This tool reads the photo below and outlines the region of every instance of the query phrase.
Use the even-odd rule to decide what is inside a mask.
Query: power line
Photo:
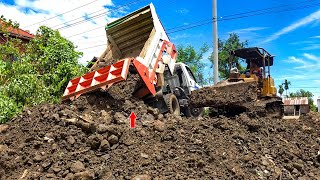
[[[68,38],[76,36],[83,34],[87,32],[89,32],[105,27],[103,26],[99,26],[99,27],[85,31],[84,31],[80,33],[75,34],[67,37],[65,38]]]
[[[320,3],[315,3],[317,4],[313,4],[296,7],[289,8],[276,11],[264,12],[257,13],[253,14],[250,14],[248,13],[249,12],[253,12],[253,11],[250,11],[247,12],[248,14],[248,15],[237,16],[233,17],[231,17],[237,14],[225,16],[225,17],[229,17],[231,18],[221,19],[216,20],[219,21],[227,21],[249,17],[261,15],[268,13],[281,13],[281,12],[297,10],[309,8],[319,6],[320,4]],[[179,26],[172,28],[170,28],[170,30],[173,29],[178,29],[173,31],[170,32],[169,30],[168,34],[169,34],[186,30],[201,26],[209,24],[210,24],[214,21],[211,19],[205,19],[207,20],[203,20],[196,22],[190,24],[185,26]],[[184,28],[179,29],[179,27],[186,27]],[[260,11],[258,10],[254,11],[255,13],[256,12]],[[244,13],[236,13],[239,14],[246,14]],[[201,23],[202,22],[204,23]]]
[[[320,86],[318,87],[290,87],[292,90],[292,88],[297,89],[301,88],[302,89],[306,88],[307,89],[312,89],[319,88],[320,90]]]
[[[288,7],[294,5],[303,3],[307,2],[311,2],[313,0],[304,0],[306,1],[296,2],[298,3],[293,3],[285,5],[281,5],[267,8],[255,10],[248,11],[240,13],[231,14],[231,15],[222,16],[222,18],[225,17],[235,16],[245,14],[258,12],[262,11],[266,11],[268,10],[280,8],[284,7]]]
[[[316,3],[318,4],[302,5],[304,6],[293,7],[285,9],[277,10],[278,11],[261,12],[259,11],[264,11],[268,9],[272,9],[289,6],[290,5],[286,5],[268,8],[240,13],[224,16],[225,17],[229,17],[231,18],[222,19],[218,19],[218,21],[226,21],[243,18],[247,17],[260,15],[268,13],[278,13],[282,12],[295,10],[299,9],[303,9],[313,7],[320,5],[320,3]],[[207,20],[203,20],[195,22],[185,26],[179,26],[168,29],[170,30],[174,30],[174,31],[169,32],[166,34],[169,34],[173,33],[190,29],[208,24],[210,24],[214,21],[211,19],[205,19]],[[93,29],[76,34],[68,37],[69,38],[70,37],[77,36],[100,28],[102,27],[98,27],[98,28]],[[106,45],[104,44],[100,44],[102,45],[98,45],[85,48],[78,50],[83,50],[101,46]],[[245,15],[246,13],[248,14],[253,12],[256,12],[253,14],[249,15]],[[235,16],[241,14],[243,16]],[[176,30],[173,29],[178,29]]]
[[[64,23],[63,23],[56,25],[55,25],[50,28],[55,28],[61,26],[65,26],[65,23],[69,23],[80,19],[83,19],[82,15],[81,17],[79,17],[75,19],[73,19]],[[86,14],[89,16],[102,11],[105,11],[105,9],[101,9],[92,13]]]
[[[236,17],[223,19],[219,19],[218,21],[225,21],[237,19],[240,19],[248,17],[256,16],[265,14],[270,13],[280,13],[288,11],[291,11],[304,9],[318,6],[320,5],[320,3],[316,3],[318,4],[306,5],[299,7],[294,7],[286,9],[285,9],[278,11],[264,12],[252,14],[240,16]]]
[[[86,38],[89,39],[89,38],[92,39],[96,38],[100,37],[98,38],[102,37],[106,37],[105,33],[104,35],[99,35]],[[87,39],[79,38],[72,41],[82,41]]]
[[[280,8],[289,6],[297,4],[298,3],[292,3],[292,4],[276,6],[274,7],[266,8],[257,10],[253,10],[240,13],[237,13],[229,15],[221,16],[221,18],[228,17],[238,16],[240,15],[253,13],[257,12],[264,11],[272,9]],[[207,19],[199,21],[194,22],[187,25],[175,26],[177,27],[170,28],[166,30],[169,31],[174,29],[181,28],[182,28],[187,26],[191,24],[198,24],[198,23],[202,24],[206,24],[210,23],[208,21],[212,22],[212,18],[208,18],[210,19]],[[309,2],[311,1],[309,0],[304,1],[300,2],[300,3]],[[223,21],[221,20],[217,19],[219,20],[217,21]]]
[[[75,8],[65,12],[52,17],[41,21],[30,25],[24,27],[23,29],[28,27],[33,26],[37,24],[40,24],[41,23],[55,18],[68,13],[81,8],[85,6],[89,5],[97,1],[98,0],[94,0],[88,3]]]
[[[210,22],[206,22],[195,25],[180,29],[170,32],[167,32],[167,34],[169,34],[182,31],[190,29],[201,26],[208,24],[210,24],[214,21],[212,20],[208,21]]]
[[[101,9],[97,11],[87,14],[87,16],[89,16],[97,13],[103,11],[107,10],[103,8],[104,9]],[[69,21],[66,22],[68,23],[81,19],[83,19],[82,15],[81,17],[76,18]],[[64,27],[65,25],[65,23],[63,23],[56,25],[51,27],[51,28],[55,28],[63,25]],[[106,13],[108,12],[103,12]],[[125,0],[127,1],[129,0]]]
[[[98,45],[97,45],[84,48],[79,49],[76,51],[80,51],[93,48],[97,47],[106,46],[106,43]]]
[[[70,36],[66,37],[68,38],[81,35],[88,32],[96,30],[105,26],[101,26],[99,27],[85,31],[84,31],[80,33],[74,34]],[[130,3],[123,5],[120,7],[119,8],[126,6],[129,6],[127,5],[131,4],[141,1],[146,1],[144,0],[137,0],[135,1],[131,1]],[[82,21],[86,21],[88,20],[84,20]],[[56,29],[59,30],[59,29],[60,28]]]
[[[58,30],[59,30],[72,27],[83,23],[88,21],[91,20],[101,17],[102,17],[108,13],[109,13],[108,11],[106,12],[104,12],[93,16],[83,20],[76,22],[75,22],[71,24],[66,25],[62,27],[55,29]],[[122,5],[114,9],[113,10],[113,11],[127,6],[131,5],[140,1],[146,1],[144,0],[133,0],[135,1],[130,1],[129,3]],[[67,22],[63,23],[64,24]],[[71,21],[73,21],[72,19]]]
[[[205,23],[209,21],[212,22],[212,18],[208,19],[206,19],[194,22],[190,23],[186,25],[182,25],[170,28],[166,29],[168,31],[175,29],[183,28],[189,26],[193,24],[198,24]]]

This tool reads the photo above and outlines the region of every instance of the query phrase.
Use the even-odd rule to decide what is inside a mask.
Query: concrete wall
[[[284,107],[284,115],[293,116],[294,114],[295,109],[294,105],[287,105],[285,106]],[[300,112],[301,114],[305,114],[309,112],[310,112],[310,108],[309,105],[300,105]],[[295,114],[297,116],[299,115],[299,111],[296,111]]]

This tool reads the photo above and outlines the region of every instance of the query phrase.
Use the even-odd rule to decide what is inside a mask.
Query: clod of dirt
[[[117,136],[113,135],[112,135],[108,137],[108,143],[109,141],[111,145],[117,144],[119,140]]]
[[[154,121],[153,125],[155,130],[160,131],[161,132],[165,130],[165,123],[159,120],[155,120],[157,121]]]
[[[125,124],[129,122],[127,117],[126,117],[122,114],[120,112],[116,112],[114,116],[115,123],[118,124]]]
[[[110,145],[108,141],[104,139],[104,140],[101,141],[100,147],[101,151],[106,151],[110,149]]]
[[[133,176],[132,180],[151,180],[151,177],[148,175],[138,175],[134,177]]]
[[[36,162],[37,163],[42,161],[43,159],[44,158],[40,155],[36,155],[33,159],[35,163]]]
[[[4,133],[8,130],[9,126],[5,124],[0,124],[0,134],[3,133]]]
[[[83,172],[81,171],[85,170],[85,167],[83,163],[79,161],[75,161],[77,162],[72,163],[70,167],[70,171],[74,173]]]

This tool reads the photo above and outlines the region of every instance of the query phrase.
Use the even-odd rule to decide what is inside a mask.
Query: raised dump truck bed
[[[150,65],[153,60],[154,56],[159,54],[161,42],[163,40],[169,41],[168,37],[155,11],[154,6],[150,4],[113,22],[107,24],[105,28],[108,42],[107,43],[107,47],[103,54],[99,58],[92,67],[91,70],[95,70],[100,68],[114,63],[121,59],[130,58],[135,58],[139,57],[145,60],[138,60],[146,66]]]
[[[94,91],[100,88],[104,89],[108,89],[114,84],[127,80],[128,74],[130,69],[132,73],[138,73],[144,84],[140,85],[134,96],[140,98],[152,94],[154,97],[156,93],[163,85],[164,81],[164,74],[165,66],[167,65],[172,74],[174,70],[177,53],[174,45],[170,42],[166,33],[155,11],[154,5],[150,4],[113,22],[106,24],[107,48],[92,66],[89,73],[71,80],[68,85],[62,98],[64,100],[80,96],[82,94]]]

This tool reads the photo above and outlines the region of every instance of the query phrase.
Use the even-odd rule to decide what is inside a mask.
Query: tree
[[[203,46],[197,52],[195,49],[192,45],[189,45],[185,47],[182,45],[178,46],[177,51],[178,49],[178,55],[177,62],[182,62],[189,66],[190,70],[192,71],[196,78],[198,83],[202,85],[205,84],[206,84],[206,80],[203,75],[203,70],[205,66],[205,65],[203,62],[203,54],[207,52],[209,48],[207,44],[203,44]]]
[[[317,111],[317,109],[312,98],[314,95],[309,91],[303,90],[305,89],[301,89],[299,90],[294,93],[290,93],[289,96],[292,97],[307,97],[310,105],[310,109],[313,111]]]
[[[280,95],[281,97],[284,91],[283,85],[281,85],[283,84],[279,85],[279,88],[278,92]]]
[[[6,43],[0,45],[0,123],[3,123],[9,120],[18,113],[26,106],[31,106],[43,103],[52,103],[59,102],[65,88],[69,80],[86,72],[86,68],[78,64],[78,58],[81,57],[82,53],[75,51],[75,47],[73,43],[62,37],[59,32],[43,26],[38,29],[38,30],[34,39],[29,43],[25,45],[23,53],[20,51],[21,45],[17,39],[8,37]],[[15,61],[12,61],[12,54],[14,57]]]
[[[286,92],[286,96],[288,97],[287,90],[288,92],[289,86],[290,84],[291,86],[291,82],[286,79],[285,79],[284,83],[281,84],[284,85],[284,88]]]
[[[229,73],[230,66],[229,62],[230,52],[237,49],[246,47],[248,44],[248,42],[246,41],[241,42],[239,37],[237,34],[233,33],[231,33],[228,39],[224,41],[220,39],[219,38],[218,45],[218,53],[219,61],[218,66],[219,74],[220,78],[225,79],[229,77]],[[244,61],[242,59],[235,57],[233,61],[231,66],[234,67],[238,64],[240,65],[242,61],[243,63]],[[214,63],[213,60],[213,54],[210,54],[212,55],[208,58],[211,60],[213,66]],[[242,68],[238,70],[243,70],[243,67],[240,67]]]

